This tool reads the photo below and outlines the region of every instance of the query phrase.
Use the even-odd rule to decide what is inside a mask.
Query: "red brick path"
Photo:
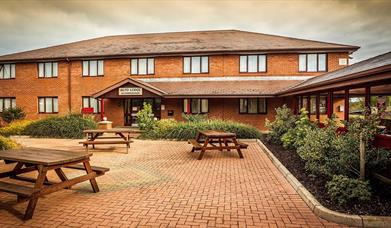
[[[117,153],[113,151],[97,150],[92,158],[92,164],[111,168],[110,172],[97,179],[101,190],[98,194],[92,193],[89,183],[78,184],[71,190],[64,190],[47,196],[39,200],[33,219],[24,222],[0,206],[0,227],[13,227],[17,226],[36,227],[79,226],[124,227],[174,227],[312,227],[336,226],[315,216],[255,143],[250,143],[249,149],[244,152],[245,159],[239,159],[236,152],[207,152],[201,161],[196,160],[197,154],[189,152],[191,148],[186,142],[154,141],[143,141],[137,140],[131,145],[130,154]],[[22,139],[17,139],[25,145],[48,147],[63,145],[61,148],[81,150],[75,140]],[[0,202],[14,200],[15,196],[0,192]],[[15,207],[15,211],[24,212],[26,202]],[[115,150],[122,152],[123,148]]]

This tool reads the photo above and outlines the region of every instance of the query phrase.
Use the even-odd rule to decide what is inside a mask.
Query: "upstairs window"
[[[131,59],[131,74],[134,75],[153,75],[154,73],[154,58],[139,58],[137,59]]]
[[[100,105],[99,101],[97,99],[90,97],[82,97],[82,108],[93,108],[94,112],[95,113],[99,113],[101,112]]]
[[[266,72],[266,55],[241,55],[240,58],[240,72],[243,73],[249,73],[262,72]]]
[[[38,77],[41,78],[48,78],[57,77],[58,75],[58,63],[56,62],[45,62],[43,63],[38,63]]]
[[[208,104],[208,99],[184,99],[183,102],[183,112],[187,114],[203,114],[208,113],[209,109]]]
[[[264,98],[244,98],[239,100],[239,113],[242,114],[266,114],[267,112],[267,106],[266,99]]]
[[[58,97],[38,97],[38,109],[39,113],[58,113]]]
[[[300,54],[299,57],[299,71],[302,72],[323,72],[327,71],[327,54]]]
[[[0,79],[14,79],[15,77],[15,64],[0,64]]]
[[[16,106],[16,98],[14,97],[0,97],[0,112],[2,112],[7,109],[11,108],[15,108]]]
[[[208,56],[195,56],[191,57],[184,57],[183,60],[183,73],[188,74],[209,73],[209,60]]]
[[[87,76],[91,77],[102,76],[104,75],[104,60],[85,60],[87,61],[83,61],[82,65],[83,65],[82,75],[87,77]]]

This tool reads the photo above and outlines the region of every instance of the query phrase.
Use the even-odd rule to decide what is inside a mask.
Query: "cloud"
[[[101,0],[95,1],[90,0],[78,1],[54,1],[23,0],[19,1],[0,1],[0,54],[16,52],[100,36],[120,34],[220,29],[237,29],[332,42],[356,45],[363,47],[353,55],[356,61],[389,51],[391,46],[391,1],[311,1],[307,0],[295,1],[262,1],[250,0],[232,1],[214,0],[210,1],[202,0],[169,0],[131,1],[119,0],[105,1]]]

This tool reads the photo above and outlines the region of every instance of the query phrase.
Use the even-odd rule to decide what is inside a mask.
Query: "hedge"
[[[25,130],[32,122],[33,121],[25,120],[18,120],[10,123],[8,126],[0,128],[0,135],[6,136],[17,135],[22,135]]]
[[[18,148],[19,146],[18,144],[9,138],[2,136],[0,136],[0,150],[5,150]]]

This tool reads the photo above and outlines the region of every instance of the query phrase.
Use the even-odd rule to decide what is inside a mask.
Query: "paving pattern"
[[[0,192],[0,227],[13,227],[17,226],[28,227],[109,227],[334,227],[338,225],[330,223],[314,215],[254,141],[250,143],[249,149],[244,151],[245,159],[239,159],[236,152],[228,152],[208,151],[200,162],[196,158],[198,153],[190,153],[191,146],[184,142],[135,140],[130,149],[129,154],[125,154],[125,148],[118,148],[99,146],[92,158],[92,165],[110,167],[110,172],[97,179],[101,192],[93,194],[88,182],[77,185],[70,190],[65,190],[48,195],[39,200],[33,219],[24,222],[15,216],[16,212],[24,212],[27,203],[18,204],[10,208],[5,202],[15,200],[15,196]],[[34,139],[19,137],[18,141],[25,146],[68,149],[78,151],[83,149],[77,144],[78,140],[50,139]],[[66,171],[69,176],[77,175],[77,171]],[[55,180],[55,176],[51,175],[49,179]],[[5,165],[1,164],[4,170]]]

